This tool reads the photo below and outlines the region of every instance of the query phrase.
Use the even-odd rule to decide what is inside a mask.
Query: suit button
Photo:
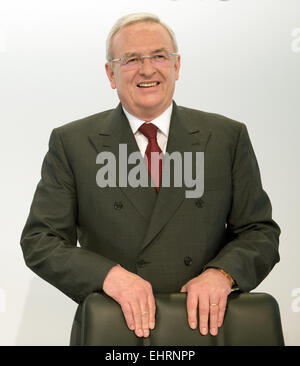
[[[123,203],[121,202],[115,202],[114,204],[114,208],[117,210],[119,210],[123,208]]]
[[[150,264],[152,262],[148,262],[142,259],[140,261],[139,259],[136,263],[139,268],[144,268],[146,264]]]
[[[190,266],[192,263],[192,258],[188,256],[186,257],[184,257],[184,262],[186,266]]]
[[[196,207],[198,208],[202,208],[204,205],[204,200],[200,198],[201,199],[197,199],[195,202]]]

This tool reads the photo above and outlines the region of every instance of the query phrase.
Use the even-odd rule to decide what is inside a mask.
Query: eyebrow
[[[167,52],[169,51],[164,47],[157,49],[153,51],[150,52],[152,53],[156,53],[164,51]]]
[[[159,48],[150,52],[150,54],[152,54],[164,51],[167,52],[169,51],[164,47],[160,47],[162,48]],[[131,57],[140,55],[139,53],[135,52],[127,52],[129,53],[124,53],[126,54],[122,57]]]

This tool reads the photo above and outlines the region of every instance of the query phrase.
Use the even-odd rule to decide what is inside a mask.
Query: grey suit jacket
[[[119,144],[127,144],[128,154],[139,150],[121,105],[115,109],[96,114],[54,129],[50,138],[48,151],[43,162],[41,179],[37,186],[28,218],[21,237],[21,244],[26,264],[37,274],[80,304],[90,292],[100,291],[107,272],[117,263],[152,283],[154,292],[178,292],[187,281],[198,275],[208,267],[221,267],[234,278],[242,291],[248,291],[256,287],[266,276],[279,260],[278,247],[280,229],[272,219],[270,200],[262,187],[258,166],[245,125],[222,116],[177,106],[174,102],[167,148],[167,153],[204,151],[204,194],[199,198],[185,198],[186,187],[161,187],[158,194],[153,187],[110,187],[100,188],[96,183],[96,174],[100,167],[96,163],[97,154],[104,151],[111,151],[118,157]]]

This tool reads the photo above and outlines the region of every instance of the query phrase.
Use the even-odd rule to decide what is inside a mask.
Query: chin
[[[164,102],[160,100],[151,100],[147,101],[143,100],[142,103],[139,104],[139,107],[143,109],[143,108],[146,109],[157,108],[157,109],[161,108],[164,104]]]

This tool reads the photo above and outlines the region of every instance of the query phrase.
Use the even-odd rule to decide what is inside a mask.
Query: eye
[[[160,60],[161,61],[166,59],[166,55],[162,54],[157,54],[153,56],[154,60]]]
[[[130,64],[135,63],[139,60],[138,59],[137,57],[132,57],[124,60],[124,64]]]

